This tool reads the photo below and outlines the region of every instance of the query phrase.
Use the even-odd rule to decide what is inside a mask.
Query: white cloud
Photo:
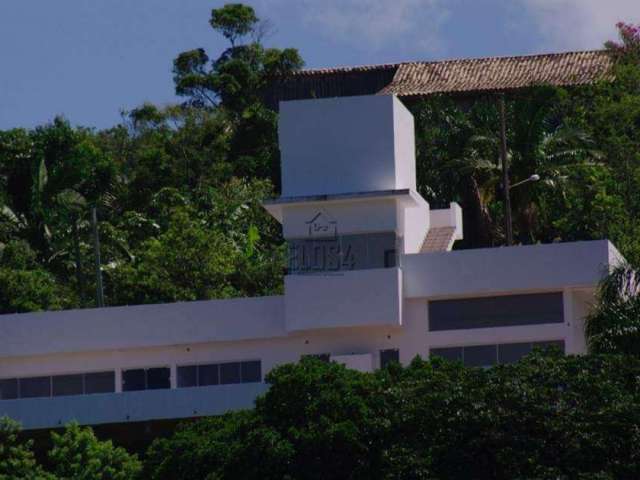
[[[423,51],[436,52],[442,47],[440,29],[448,15],[448,10],[445,6],[445,0],[267,0],[263,0],[263,5],[273,8],[286,7],[290,14],[302,21],[305,27],[337,43],[347,42],[351,45],[364,50],[376,50],[386,48],[397,48],[399,42],[405,48],[409,47],[413,50],[419,49]]]
[[[640,0],[521,0],[533,17],[544,39],[544,48],[559,49],[592,49],[601,48],[605,41],[617,39],[615,24],[619,21],[634,22],[640,22]]]

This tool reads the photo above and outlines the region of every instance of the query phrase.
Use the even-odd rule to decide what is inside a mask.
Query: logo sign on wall
[[[383,268],[395,265],[396,237],[394,232],[343,235],[339,234],[337,222],[326,211],[319,211],[305,223],[307,230],[307,237],[288,240],[288,271],[295,274],[327,272],[338,272],[348,270],[378,268]]]

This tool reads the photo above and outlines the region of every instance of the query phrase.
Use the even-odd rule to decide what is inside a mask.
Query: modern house
[[[280,222],[289,248],[289,264],[282,296],[7,315],[0,316],[0,414],[18,419],[26,429],[52,428],[76,419],[81,424],[102,425],[215,415],[233,409],[250,407],[256,397],[267,389],[263,376],[276,366],[313,355],[368,372],[396,360],[406,365],[416,356],[439,355],[479,367],[516,361],[537,345],[556,344],[569,355],[586,352],[583,322],[602,274],[621,259],[615,248],[607,240],[455,251],[451,246],[464,235],[459,205],[433,210],[416,191],[414,118],[395,95],[368,95],[351,97],[288,101],[280,105],[279,135],[282,161],[282,197],[264,203],[265,208]]]

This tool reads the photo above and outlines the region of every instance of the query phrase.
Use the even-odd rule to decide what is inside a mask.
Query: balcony
[[[171,419],[219,415],[231,410],[247,409],[252,407],[256,398],[267,390],[268,385],[261,383],[240,384],[116,393],[7,400],[0,400],[0,416],[7,416],[20,422],[25,430],[59,427],[76,420],[80,425],[91,425]]]

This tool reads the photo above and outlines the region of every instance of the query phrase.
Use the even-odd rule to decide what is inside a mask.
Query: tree
[[[25,241],[13,240],[4,246],[0,253],[0,313],[18,313],[42,310],[55,310],[69,305],[72,296],[58,285],[54,277],[37,263],[35,254]]]
[[[210,24],[213,29],[221,32],[230,42],[234,48],[236,40],[254,31],[256,25],[258,20],[252,7],[241,4],[228,4],[221,8],[212,10]]]
[[[156,441],[148,451],[145,471],[149,478],[201,478],[392,479],[468,479],[471,471],[474,478],[511,479],[633,479],[640,470],[640,392],[637,379],[640,372],[640,359],[621,356],[564,356],[559,352],[537,351],[516,364],[496,366],[490,369],[468,368],[439,359],[426,362],[416,358],[407,368],[398,365],[373,373],[361,373],[311,358],[304,359],[298,364],[281,366],[269,373],[270,390],[257,400],[255,410],[184,424],[173,437]]]
[[[32,449],[33,441],[21,442],[18,438],[20,428],[19,424],[6,417],[0,417],[0,480],[54,480],[54,478],[43,471],[36,461]]]
[[[296,49],[284,49],[266,48],[259,42],[262,35],[260,23],[252,7],[239,4],[229,4],[212,11],[210,25],[230,40],[230,47],[212,62],[204,49],[200,48],[181,53],[174,61],[173,69],[176,94],[187,97],[190,105],[203,108],[218,107],[225,113],[231,130],[229,156],[238,176],[255,176],[272,179],[275,185],[279,186],[279,175],[276,130],[276,114],[265,106],[263,97],[266,89],[276,76],[284,75],[302,67],[302,61]],[[237,44],[238,40],[249,35],[253,36],[252,41],[241,45]]]
[[[629,264],[623,264],[617,267],[602,280],[599,286],[596,306],[586,319],[586,334],[590,351],[596,353],[621,353],[629,355],[640,356],[640,271]]]
[[[83,428],[75,424],[69,424],[63,434],[52,432],[51,436],[53,445],[48,454],[53,473],[58,480],[132,480],[137,478],[142,466],[136,456],[128,453],[122,448],[113,446],[112,441],[101,441],[96,438],[91,429],[87,427]]]

